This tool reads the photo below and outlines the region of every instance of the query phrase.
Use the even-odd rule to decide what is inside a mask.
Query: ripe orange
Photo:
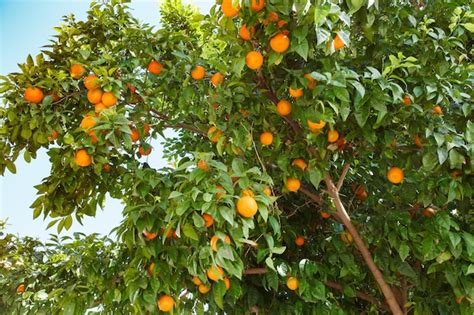
[[[322,120],[319,121],[319,123],[316,123],[308,119],[307,122],[308,125],[311,130],[313,131],[323,129],[326,124],[326,122]]]
[[[340,236],[341,240],[345,243],[347,244],[351,244],[353,242],[353,238],[351,234],[345,231],[340,234]]]
[[[423,146],[422,141],[421,143],[421,138],[416,134],[414,137],[414,143],[417,147],[422,148]]]
[[[262,10],[265,6],[265,0],[252,0],[251,3],[251,10],[255,11],[253,12],[258,12]]]
[[[219,239],[215,234],[213,237],[212,235],[210,242],[211,248],[212,250],[217,252],[217,243]],[[231,244],[231,240],[229,236],[225,235],[224,238],[224,242],[227,244]]]
[[[297,236],[295,240],[295,244],[300,247],[304,245],[305,241],[305,238],[302,236]]]
[[[114,106],[117,102],[118,100],[116,96],[111,92],[106,92],[102,94],[102,99],[101,99],[104,106],[109,107]]]
[[[271,145],[273,141],[273,137],[272,133],[268,132],[263,132],[260,136],[260,141],[262,145],[266,146]]]
[[[200,66],[197,66],[191,71],[191,75],[193,79],[198,80],[202,80],[205,76],[205,71],[204,67]]]
[[[218,192],[216,192],[216,197],[217,199],[221,199],[226,193],[225,189],[220,185],[216,185],[216,190],[217,188]]]
[[[167,295],[163,295],[158,299],[157,304],[157,305],[160,311],[166,312],[170,312],[173,309],[174,305],[174,300],[171,296]]]
[[[328,212],[322,211],[320,211],[320,214],[323,219],[327,219],[331,217],[331,216]]]
[[[294,89],[290,86],[289,89],[289,93],[292,97],[296,99],[302,96],[303,94],[303,89],[300,88]]]
[[[224,272],[222,268],[218,266],[213,266],[209,268],[206,273],[209,279],[216,282],[221,279],[224,275]]]
[[[403,101],[406,106],[409,106],[411,103],[411,99],[409,95],[405,95],[403,98]]]
[[[42,89],[36,87],[30,86],[32,87],[28,87],[25,91],[24,98],[27,102],[36,104],[41,103],[44,97],[44,95]]]
[[[434,106],[432,110],[433,110],[433,112],[437,115],[441,115],[442,113],[442,108],[438,105],[436,106]]]
[[[82,77],[83,76],[85,72],[85,68],[82,65],[78,64],[73,64],[70,69],[70,73],[71,75],[74,79],[78,79]]]
[[[277,22],[279,20],[279,16],[276,12],[272,11],[268,13],[268,21],[271,22]]]
[[[97,143],[98,139],[97,140],[96,134],[94,130],[88,132],[87,133],[91,138],[92,143],[95,143],[93,144]]]
[[[16,289],[16,292],[22,294],[20,293],[24,293],[25,289],[25,284],[21,283]]]
[[[199,160],[197,164],[197,168],[207,172],[209,169],[209,167],[206,161],[204,160]]]
[[[246,196],[253,197],[256,195],[249,189],[243,189],[241,192],[241,196]]]
[[[89,90],[87,94],[87,98],[89,102],[93,104],[97,104],[101,102],[103,94],[102,90],[100,88],[96,88],[98,89]]]
[[[85,149],[81,149],[77,151],[76,151],[74,160],[76,164],[77,165],[81,167],[86,167],[90,165],[91,165],[91,158],[90,156]]]
[[[147,273],[150,277],[154,275],[155,263],[153,262],[151,262],[147,268]]]
[[[250,31],[247,27],[246,24],[243,24],[240,29],[239,31],[239,35],[243,40],[248,41],[251,39],[251,35]]]
[[[209,292],[211,290],[210,286],[207,286],[203,284],[202,284],[198,286],[198,290],[201,294],[205,294]]]
[[[361,201],[364,201],[368,196],[367,192],[364,186],[362,185],[358,185],[357,187],[356,185],[355,194],[356,198]]]
[[[223,82],[223,77],[222,73],[218,72],[214,73],[211,78],[211,83],[212,83],[215,88]]]
[[[134,142],[138,141],[140,137],[139,134],[138,130],[136,128],[132,128],[134,129],[131,129],[131,138],[133,142]]]
[[[226,290],[230,289],[230,279],[226,277],[223,279],[226,289]]]
[[[84,79],[84,86],[89,90],[93,90],[99,88],[100,86],[99,80],[97,76],[93,74],[89,75]]]
[[[144,123],[143,127],[143,131],[144,135],[148,136],[150,132],[151,128],[149,124],[148,123]]]
[[[250,69],[254,70],[258,70],[263,64],[263,56],[260,52],[256,51],[250,51],[246,56],[246,64]]]
[[[197,276],[193,276],[192,278],[192,282],[196,285],[198,286],[202,284],[202,282]]]
[[[221,5],[221,9],[225,17],[234,17],[239,13],[240,7],[241,6],[235,7],[233,6],[232,1],[233,0],[223,0],[223,1]]]
[[[403,170],[398,167],[391,167],[387,173],[387,177],[390,182],[394,184],[398,184],[402,182],[404,178],[404,174]]]
[[[100,113],[103,110],[108,108],[102,103],[97,103],[99,104],[95,104],[94,107],[96,113]]]
[[[295,166],[299,167],[302,171],[306,171],[305,170],[307,166],[306,162],[303,159],[299,158],[297,159],[296,159],[292,161],[292,165]]]
[[[109,173],[111,170],[111,166],[110,164],[106,164],[103,166],[103,170],[105,173]]]
[[[307,88],[311,90],[313,90],[316,86],[317,83],[316,80],[312,77],[310,73],[308,73],[304,75],[304,78],[308,80]]]
[[[145,229],[146,230],[142,230],[144,231],[142,232],[146,240],[151,240],[155,239],[158,235],[157,233],[150,232]]]
[[[86,115],[82,120],[80,124],[80,127],[84,129],[89,129],[95,126],[96,124],[96,120],[94,116],[90,115]]]
[[[207,134],[210,140],[214,143],[218,142],[223,133],[222,131],[218,129],[215,126],[211,126],[213,127],[210,127]]]
[[[293,192],[297,192],[299,189],[301,185],[300,180],[293,178],[288,178],[286,181],[286,186],[289,191]]]
[[[158,75],[160,74],[164,66],[160,63],[155,60],[153,60],[149,63],[148,67],[148,71],[153,74]]]
[[[263,189],[263,193],[268,196],[271,196],[272,195],[272,191],[271,191],[270,187],[266,187]]]
[[[433,209],[433,208],[427,207],[429,208],[425,208],[422,212],[422,215],[425,217],[432,217],[436,214],[436,210]]]
[[[334,48],[337,50],[342,49],[345,45],[344,41],[342,39],[339,35],[336,35],[333,41]]]
[[[278,28],[282,28],[284,26],[288,24],[288,22],[284,20],[279,20],[277,24]],[[288,33],[285,34],[288,35]]]
[[[339,134],[338,131],[334,130],[329,130],[328,133],[328,142],[332,143],[336,142],[339,138]]]
[[[49,141],[51,142],[55,140],[59,137],[59,132],[55,131],[57,130],[52,130],[51,134],[48,138]]]
[[[287,285],[288,289],[293,290],[293,291],[298,289],[299,285],[299,282],[297,278],[295,277],[289,277],[287,280]]]
[[[256,214],[258,210],[258,206],[254,198],[250,196],[242,196],[238,201],[236,206],[237,210],[238,213],[242,216],[246,218],[252,218]]]
[[[140,146],[139,149],[139,153],[143,156],[147,156],[151,153],[152,149],[151,145],[150,147],[149,145],[147,149],[146,149],[142,146]]]
[[[132,94],[136,93],[136,89],[137,90],[135,86],[130,83],[127,83],[126,85],[128,89],[129,89]]]
[[[208,214],[203,214],[202,217],[204,219],[205,223],[205,227],[208,228],[214,224],[214,220],[212,216]]]
[[[292,109],[291,103],[289,101],[285,100],[280,100],[277,104],[277,110],[278,114],[282,116],[286,116],[290,114]]]
[[[272,50],[278,53],[282,53],[286,51],[289,48],[290,44],[290,40],[288,36],[282,33],[280,33],[271,38],[270,42],[270,46]]]

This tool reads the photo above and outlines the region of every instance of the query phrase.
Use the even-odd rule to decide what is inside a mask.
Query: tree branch
[[[323,199],[318,195],[314,193],[303,187],[299,187],[301,188],[299,189],[302,193],[306,195],[316,203],[319,205],[322,205],[323,203]]]
[[[337,185],[336,187],[338,192],[339,192],[341,188],[345,178],[350,168],[350,162],[346,162],[343,168],[343,170],[338,180]]]

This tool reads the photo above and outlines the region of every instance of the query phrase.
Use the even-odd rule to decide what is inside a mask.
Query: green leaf
[[[347,89],[342,87],[335,86],[333,87],[335,96],[340,100],[345,102],[349,102],[350,100],[349,93]]]
[[[309,170],[309,173],[310,181],[317,190],[322,179],[322,174],[320,170],[318,168],[314,167]]]
[[[271,269],[275,271],[277,270],[275,269],[273,261],[271,257],[267,257],[265,260],[266,265]]]
[[[309,49],[308,41],[305,39],[299,43],[298,42],[296,46],[294,49],[305,61],[307,60]]]
[[[234,225],[234,221],[235,211],[228,207],[223,206],[219,208],[219,212],[226,221],[232,226]]]
[[[324,284],[320,281],[316,281],[311,287],[310,289],[311,291],[311,295],[315,298],[322,301],[326,300],[326,288]]]
[[[11,161],[9,160],[7,160],[5,161],[7,169],[13,174],[16,174],[16,168],[15,164]]]
[[[223,302],[223,298],[225,294],[226,290],[225,286],[224,281],[218,281],[213,287],[213,294],[214,300],[216,304],[219,308],[223,310],[224,308]]]
[[[404,261],[408,257],[409,253],[410,250],[408,245],[405,243],[401,243],[399,249],[398,249],[401,260]]]
[[[465,27],[469,32],[473,33],[474,31],[474,23],[462,23],[461,25]]]
[[[194,228],[190,223],[186,223],[183,228],[183,232],[185,236],[191,239],[195,240],[199,240],[199,238]]]
[[[315,8],[314,13],[314,24],[317,26],[321,25],[323,20],[324,20],[329,13],[330,11],[331,6],[330,4],[326,4],[322,6],[320,6]]]

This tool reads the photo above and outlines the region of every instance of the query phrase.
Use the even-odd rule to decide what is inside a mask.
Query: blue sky
[[[4,75],[18,70],[17,63],[23,63],[29,53],[35,56],[55,33],[53,28],[61,23],[61,17],[71,13],[75,14],[78,19],[84,19],[89,5],[89,0],[0,0],[0,74]],[[41,150],[37,159],[28,164],[19,158],[17,164],[17,174],[12,174],[7,171],[4,177],[0,177],[0,219],[8,219],[7,231],[22,236],[33,236],[44,240],[48,238],[49,233],[55,233],[56,229],[45,230],[49,220],[43,221],[41,217],[35,220],[32,219],[32,211],[29,207],[35,199],[36,191],[33,186],[40,183],[42,179],[49,175],[50,167],[46,151]],[[84,220],[82,226],[75,222],[70,230],[60,235],[67,235],[79,231],[89,234],[94,232],[106,234],[121,221],[123,207],[120,202],[109,198],[103,211],[98,210],[95,218],[88,218]],[[134,16],[151,25],[159,26],[158,0],[134,0],[131,5]],[[161,159],[161,150],[159,144],[154,143],[154,152],[149,159],[149,164],[156,168],[164,166],[166,162]],[[209,0],[192,1],[192,3],[200,8],[201,12],[207,12],[215,1]]]

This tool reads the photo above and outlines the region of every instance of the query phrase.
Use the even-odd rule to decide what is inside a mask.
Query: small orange
[[[149,64],[147,69],[148,69],[149,72],[153,74],[158,75],[160,74],[164,66],[160,63],[155,60],[152,60]]]
[[[55,131],[57,130],[52,130],[52,131],[49,137],[48,138],[49,141],[51,142],[55,140],[59,137],[59,132]]]
[[[85,77],[84,81],[84,85],[88,90],[92,90],[96,89],[100,87],[100,83],[98,78],[96,75],[92,74]]]
[[[28,87],[25,91],[24,98],[27,102],[37,104],[41,103],[44,97],[44,93],[43,93],[42,89],[36,87],[30,86],[32,87]]]
[[[285,100],[280,100],[277,104],[277,110],[278,114],[282,116],[286,116],[290,114],[292,109],[291,103],[289,101]]]
[[[289,48],[290,44],[290,40],[288,36],[282,33],[280,33],[271,38],[270,42],[270,46],[272,50],[278,53],[282,53],[286,51]]]
[[[394,184],[398,184],[402,182],[404,178],[404,174],[403,170],[398,167],[391,167],[387,173],[387,177],[390,182]]]
[[[203,284],[202,284],[198,286],[198,290],[201,294],[205,294],[209,292],[211,290],[210,286],[207,286]]]
[[[262,10],[265,6],[265,0],[251,0],[251,10],[255,11],[253,12],[258,12]]]
[[[314,122],[308,119],[307,122],[308,125],[311,130],[314,130],[312,131],[323,129],[326,124],[326,122],[322,120],[321,120],[317,123]]]
[[[217,127],[213,126],[211,127],[210,127],[207,134],[210,140],[214,143],[218,142],[223,133],[221,130],[217,129]]]
[[[466,296],[462,295],[460,296],[455,298],[455,302],[458,304],[461,304],[465,297]]]
[[[295,240],[295,244],[299,247],[303,246],[305,242],[305,238],[302,236],[297,236]]]
[[[320,211],[320,215],[323,219],[327,219],[331,217],[331,216],[328,212],[324,211]]]
[[[266,186],[268,187],[266,187],[263,189],[263,193],[268,196],[271,196],[272,195],[272,191],[271,191],[270,187]]]
[[[403,98],[403,101],[406,106],[409,106],[411,103],[411,99],[409,95],[405,95]]]
[[[232,3],[232,0],[223,0],[222,4],[221,5],[221,9],[224,15],[224,16],[233,18],[234,17],[239,14],[240,6],[234,7]]]
[[[419,135],[416,134],[414,137],[414,143],[418,148],[422,148],[423,146],[422,142],[421,141],[421,137],[420,139]]]
[[[345,45],[344,41],[342,39],[339,35],[336,35],[333,41],[334,48],[337,50],[338,50],[342,49]]]
[[[174,305],[174,300],[171,296],[167,295],[163,295],[158,299],[157,304],[157,305],[160,311],[166,312],[170,312],[173,309]]]
[[[148,123],[144,123],[143,127],[143,131],[144,135],[148,136],[150,133],[151,128],[149,124]]]
[[[225,194],[226,196],[226,192],[222,185],[216,185],[216,190],[217,188],[218,192],[216,192],[216,197],[217,199],[221,199]]]
[[[237,210],[238,213],[242,216],[246,218],[252,218],[256,214],[258,210],[258,206],[254,198],[250,196],[242,196],[238,201],[236,206]]]
[[[139,140],[140,136],[138,130],[136,128],[132,128],[134,129],[131,129],[131,138],[133,142],[135,142]]]
[[[427,207],[429,208],[425,208],[422,212],[422,215],[425,217],[432,217],[436,214],[436,210],[433,209],[433,208]]]
[[[241,196],[248,196],[253,197],[256,195],[249,189],[243,189],[241,192]]]
[[[279,16],[277,12],[272,11],[268,13],[268,21],[271,22],[277,22],[279,20]]]
[[[98,103],[94,105],[94,108],[96,113],[100,113],[103,110],[108,108],[102,103]]]
[[[93,144],[97,143],[98,139],[96,136],[96,134],[94,130],[90,131],[87,132],[87,133],[91,138],[92,143],[95,143]]]
[[[226,289],[226,290],[230,289],[230,279],[226,277],[223,279]]]
[[[263,64],[263,56],[260,52],[256,51],[250,51],[246,56],[246,64],[249,68],[253,70],[257,70],[260,69]]]
[[[89,90],[87,94],[87,98],[89,102],[93,104],[97,104],[101,102],[103,94],[102,90],[100,88],[96,88],[98,89]]]
[[[214,220],[212,216],[206,213],[202,215],[203,220],[204,218],[205,223],[205,227],[207,228],[211,227],[214,223]]]
[[[222,83],[224,78],[222,74],[223,73],[217,72],[211,76],[211,82],[214,87],[216,87]]]
[[[142,233],[146,240],[151,240],[155,239],[158,235],[157,233],[151,232],[150,232],[145,229]]]
[[[105,173],[109,173],[110,172],[112,167],[111,166],[110,164],[105,164],[103,167],[103,169]]]
[[[334,130],[330,130],[329,129],[327,138],[329,143],[333,143],[337,141],[339,139],[339,135],[338,131]]]
[[[198,80],[202,80],[205,76],[205,68],[201,66],[197,66],[191,71],[191,75],[193,79]]]
[[[90,156],[85,149],[81,149],[77,151],[76,151],[74,160],[76,164],[77,165],[81,167],[86,167],[90,165],[91,165],[91,158]]]
[[[197,276],[193,276],[192,278],[192,282],[196,285],[198,286],[202,284],[202,282]]]
[[[147,273],[151,278],[154,274],[155,264],[156,263],[152,262],[148,265],[147,269]]]
[[[70,69],[70,76],[71,74],[72,78],[77,79],[81,78],[84,74],[85,73],[85,69],[82,65],[78,64],[73,64]]]
[[[260,136],[260,141],[262,145],[266,146],[271,145],[273,141],[273,137],[272,133],[268,132],[263,132]]]
[[[239,35],[243,40],[248,41],[251,39],[251,35],[250,31],[247,27],[246,24],[243,24],[240,29],[239,31]]]
[[[25,284],[21,283],[16,289],[16,292],[22,294],[20,293],[24,293],[25,289]]]
[[[288,289],[289,289],[293,291],[298,289],[299,285],[299,282],[297,278],[295,277],[289,277],[287,280],[287,284],[286,282]]]
[[[288,178],[286,181],[286,186],[289,191],[293,192],[297,192],[299,189],[301,185],[301,184],[300,180],[293,178]]]
[[[82,120],[80,124],[80,127],[87,130],[88,129],[93,128],[96,124],[96,119],[94,116],[90,115],[86,115]]]
[[[279,20],[277,24],[278,28],[281,28],[288,24],[288,22],[284,20]],[[285,34],[288,35],[288,33]]]
[[[111,92],[106,92],[102,94],[102,99],[101,99],[104,106],[109,107],[114,106],[117,102],[118,100],[116,96]]]
[[[312,74],[308,73],[304,75],[304,77],[307,81],[308,80],[307,88],[311,90],[313,90],[316,86],[317,82],[316,81],[311,75]]]
[[[293,167],[294,166],[297,166],[299,168],[303,171],[307,168],[307,164],[306,163],[303,159],[299,158],[298,159],[294,159],[292,162]]]
[[[358,200],[363,201],[366,199],[367,199],[368,195],[366,190],[364,186],[362,185],[358,185],[355,191],[355,195]]]
[[[151,145],[150,147],[149,145],[147,149],[146,149],[142,146],[139,147],[139,152],[141,155],[142,156],[147,156],[151,153],[152,149]]]
[[[209,168],[208,163],[204,160],[199,160],[197,164],[197,168],[207,172],[208,170],[209,172]]]
[[[219,239],[215,234],[213,237],[212,235],[210,242],[211,248],[212,250],[217,252],[217,243]],[[229,236],[225,235],[223,241],[227,244],[231,244],[231,240]]]
[[[303,89],[300,88],[294,89],[290,86],[289,89],[289,93],[292,97],[296,99],[302,96],[303,94]]]
[[[442,112],[442,108],[438,105],[436,106],[434,106],[432,110],[433,110],[433,111],[436,115],[440,115],[444,112]]]
[[[224,275],[224,272],[222,268],[218,266],[213,266],[209,268],[206,273],[209,279],[216,282],[221,279]]]
[[[132,94],[135,94],[137,89],[135,86],[130,83],[127,83],[126,85],[128,89],[129,89]]]
[[[351,234],[345,231],[340,234],[340,236],[341,240],[345,243],[347,244],[351,244],[353,242],[353,238]]]

